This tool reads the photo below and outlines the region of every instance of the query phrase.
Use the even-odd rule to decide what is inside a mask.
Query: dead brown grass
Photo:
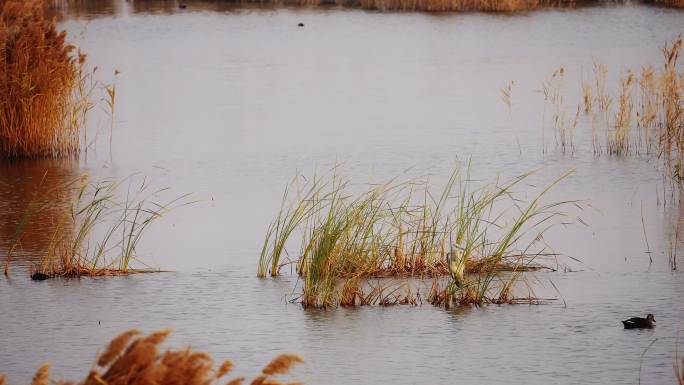
[[[586,5],[606,3],[620,3],[626,1],[604,0],[231,0],[230,3],[246,4],[255,3],[262,5],[326,6],[334,6],[353,7],[373,10],[388,11],[414,11],[437,12],[524,12],[553,7],[573,7],[581,5]],[[682,0],[644,0],[643,3],[672,7],[684,7]],[[134,7],[140,7],[144,9],[144,2],[134,3]],[[209,7],[215,7],[214,2],[208,2]],[[203,2],[201,6],[207,8],[207,3]],[[169,6],[170,10],[176,7]]]
[[[233,361],[225,360],[218,368],[214,369],[214,361],[208,353],[194,351],[189,348],[161,352],[160,346],[171,332],[168,330],[159,331],[143,337],[137,330],[130,330],[113,339],[104,353],[99,358],[96,365],[82,382],[50,381],[49,364],[45,363],[39,368],[33,378],[31,385],[47,385],[51,383],[79,385],[202,385],[219,384],[225,376],[233,370]],[[251,384],[285,384],[272,376],[288,374],[294,365],[305,361],[299,356],[290,352],[278,356],[264,367],[261,374],[252,380]],[[237,385],[244,383],[245,377],[236,377],[228,382],[227,385]],[[5,377],[0,374],[0,385],[4,385]],[[286,385],[302,384],[299,382],[291,382]]]
[[[588,3],[592,1],[584,0],[273,0],[267,1],[245,0],[234,0],[235,3],[257,3],[262,4],[311,6],[332,5],[348,7],[356,7],[365,9],[385,11],[415,11],[438,12],[521,12],[530,11],[546,7],[570,7],[580,3]]]
[[[529,11],[543,7],[567,5],[574,5],[576,1],[562,0],[359,0],[361,7],[368,9],[387,10],[416,11],[444,12],[457,11],[512,12]]]
[[[86,94],[84,69],[85,55],[77,51],[74,46],[66,42],[66,31],[58,32],[55,22],[44,18],[43,1],[3,0],[0,5],[0,158],[64,157],[78,152],[80,129],[83,125],[89,105]]]

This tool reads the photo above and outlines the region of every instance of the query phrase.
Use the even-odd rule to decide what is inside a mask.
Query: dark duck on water
[[[625,329],[649,328],[653,328],[656,321],[653,314],[648,314],[646,318],[636,317],[631,318],[622,322]]]
[[[30,277],[32,280],[39,281],[45,280],[49,278],[50,277],[46,274],[39,272],[34,272],[36,273],[32,273]]]

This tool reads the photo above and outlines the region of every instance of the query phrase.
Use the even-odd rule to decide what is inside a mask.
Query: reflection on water
[[[21,234],[16,252],[32,261],[46,254],[49,245],[58,227],[61,234],[72,230],[63,226],[72,222],[67,220],[75,192],[73,183],[79,176],[79,166],[76,160],[26,160],[13,162],[0,162],[0,211],[4,217],[0,225],[0,250],[3,256],[12,245],[17,229],[23,218],[28,218],[26,229]]]
[[[672,355],[678,325],[684,324],[682,269],[671,271],[666,252],[672,227],[684,214],[663,208],[660,175],[645,158],[593,157],[590,126],[577,126],[574,156],[562,156],[554,147],[553,132],[541,130],[545,107],[540,83],[561,65],[566,69],[567,101],[580,100],[581,73],[597,56],[610,70],[608,81],[613,83],[625,67],[660,63],[659,46],[682,31],[682,11],[627,5],[544,11],[514,15],[462,14],[439,15],[288,8],[239,12],[194,12],[195,1],[182,12],[172,2],[85,2],[67,13],[61,25],[77,36],[91,63],[107,76],[117,67],[117,119],[113,132],[111,162],[107,139],[89,153],[86,165],[92,179],[122,178],[140,171],[156,184],[205,198],[200,204],[170,213],[151,229],[137,251],[143,259],[175,273],[102,279],[29,281],[22,272],[0,280],[0,371],[7,372],[11,383],[26,382],[40,362],[53,361],[57,376],[75,380],[84,374],[94,355],[111,337],[132,326],[147,330],[173,327],[173,345],[191,344],[218,357],[230,357],[254,372],[276,352],[296,351],[308,360],[303,379],[312,384],[426,383],[597,384],[638,382],[640,355],[652,340],[659,338],[643,357],[642,384],[672,384]],[[266,227],[279,206],[284,186],[298,171],[310,175],[339,161],[355,183],[428,175],[439,185],[457,162],[472,158],[472,176],[483,182],[540,169],[530,180],[530,194],[571,167],[577,171],[548,195],[548,200],[583,199],[593,206],[580,214],[589,226],[558,227],[544,236],[555,251],[573,256],[572,271],[541,272],[530,278],[538,294],[556,295],[551,279],[566,299],[546,306],[497,306],[449,311],[428,306],[307,311],[286,301],[302,287],[291,275],[268,281],[255,279],[256,262]],[[0,169],[0,242],[5,248],[17,221],[47,169],[52,187],[84,171],[75,165],[47,161],[3,164]],[[44,228],[23,244],[43,249],[50,227],[63,213],[67,194],[40,220]],[[654,312],[659,323],[655,330],[625,332],[619,320]],[[500,99],[500,89],[515,79],[510,112]],[[206,2],[206,10],[222,6],[223,2]]]

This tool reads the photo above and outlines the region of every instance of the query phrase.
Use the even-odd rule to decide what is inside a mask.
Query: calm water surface
[[[11,383],[26,383],[39,363],[50,360],[59,378],[78,379],[85,375],[97,352],[113,335],[133,326],[147,331],[171,326],[174,346],[188,345],[236,360],[240,373],[253,374],[277,352],[295,351],[308,360],[296,373],[310,384],[442,383],[573,384],[638,383],[641,352],[657,338],[644,357],[641,379],[644,384],[673,384],[672,364],[678,330],[684,328],[684,282],[681,271],[670,271],[666,253],[674,226],[684,215],[678,208],[662,206],[663,188],[656,161],[641,157],[624,159],[592,156],[589,127],[584,122],[576,129],[576,153],[563,155],[555,145],[541,91],[541,82],[562,65],[566,72],[566,99],[576,104],[581,76],[589,76],[593,56],[608,65],[610,82],[629,67],[659,63],[659,46],[684,31],[684,12],[639,6],[597,7],[506,15],[467,14],[439,15],[365,12],[357,10],[237,9],[214,2],[191,2],[183,12],[172,2],[95,2],[67,11],[59,20],[89,57],[99,80],[112,83],[117,68],[117,103],[111,148],[107,113],[98,107],[91,116],[88,140],[99,137],[81,160],[0,163],[0,250],[6,250],[15,225],[38,188],[54,186],[87,173],[92,180],[140,174],[178,194],[192,192],[202,202],[173,212],[152,229],[139,248],[140,257],[173,273],[115,278],[31,282],[27,276],[28,262],[48,246],[50,229],[65,212],[70,196],[66,191],[38,218],[24,240],[23,254],[12,263],[10,278],[0,278],[0,371],[8,374]],[[340,162],[348,176],[361,184],[402,174],[444,180],[456,163],[472,158],[474,177],[484,181],[540,168],[520,193],[531,196],[545,183],[572,167],[576,172],[551,193],[550,199],[584,199],[593,207],[577,213],[589,226],[556,227],[546,238],[555,250],[583,261],[566,261],[575,272],[537,273],[539,293],[556,296],[548,280],[557,284],[565,301],[543,306],[496,306],[448,311],[430,306],[307,311],[287,302],[295,279],[259,280],[254,275],[264,230],[278,206],[284,185],[298,172],[309,174]],[[624,331],[618,320],[650,312],[657,316],[656,330]],[[500,98],[500,88],[514,79],[511,112]]]

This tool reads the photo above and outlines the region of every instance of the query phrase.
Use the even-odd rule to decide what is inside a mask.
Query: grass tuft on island
[[[33,219],[45,208],[54,204],[53,191],[75,190],[75,198],[63,216],[54,224],[48,248],[43,252],[37,265],[31,264],[30,272],[33,279],[64,278],[126,275],[162,271],[148,266],[137,257],[136,250],[143,236],[153,223],[174,208],[193,203],[189,199],[190,193],[165,202],[158,201],[159,197],[166,189],[151,190],[148,179],[144,179],[138,184],[126,179],[130,182],[126,191],[122,192],[122,181],[104,181],[88,184],[83,176],[56,189],[45,192],[31,201],[16,227],[6,259],[4,271],[7,276],[12,257],[21,247],[22,236],[30,226]],[[144,266],[140,268],[133,265]]]
[[[277,277],[284,266],[291,265],[304,283],[300,301],[304,307],[327,308],[339,305],[350,306],[373,304],[415,303],[421,300],[419,290],[414,293],[410,281],[399,284],[390,281],[398,279],[446,278],[448,291],[443,300],[437,300],[438,281],[433,286],[434,295],[427,299],[432,303],[448,306],[455,302],[481,304],[488,302],[503,303],[513,299],[512,290],[524,272],[547,268],[538,262],[538,258],[555,256],[544,242],[543,234],[565,216],[564,206],[582,207],[577,201],[542,203],[542,198],[551,188],[571,173],[565,173],[536,195],[530,203],[525,205],[514,189],[533,173],[527,173],[506,181],[497,180],[490,184],[478,186],[471,180],[470,167],[455,169],[442,189],[434,192],[427,181],[413,180],[401,182],[393,180],[362,189],[340,176],[337,167],[323,178],[315,177],[300,185],[298,177],[284,192],[280,210],[267,230],[259,260],[257,277]],[[290,258],[286,246],[299,242],[300,247],[295,259]],[[297,191],[294,199],[290,196],[293,189]]]

